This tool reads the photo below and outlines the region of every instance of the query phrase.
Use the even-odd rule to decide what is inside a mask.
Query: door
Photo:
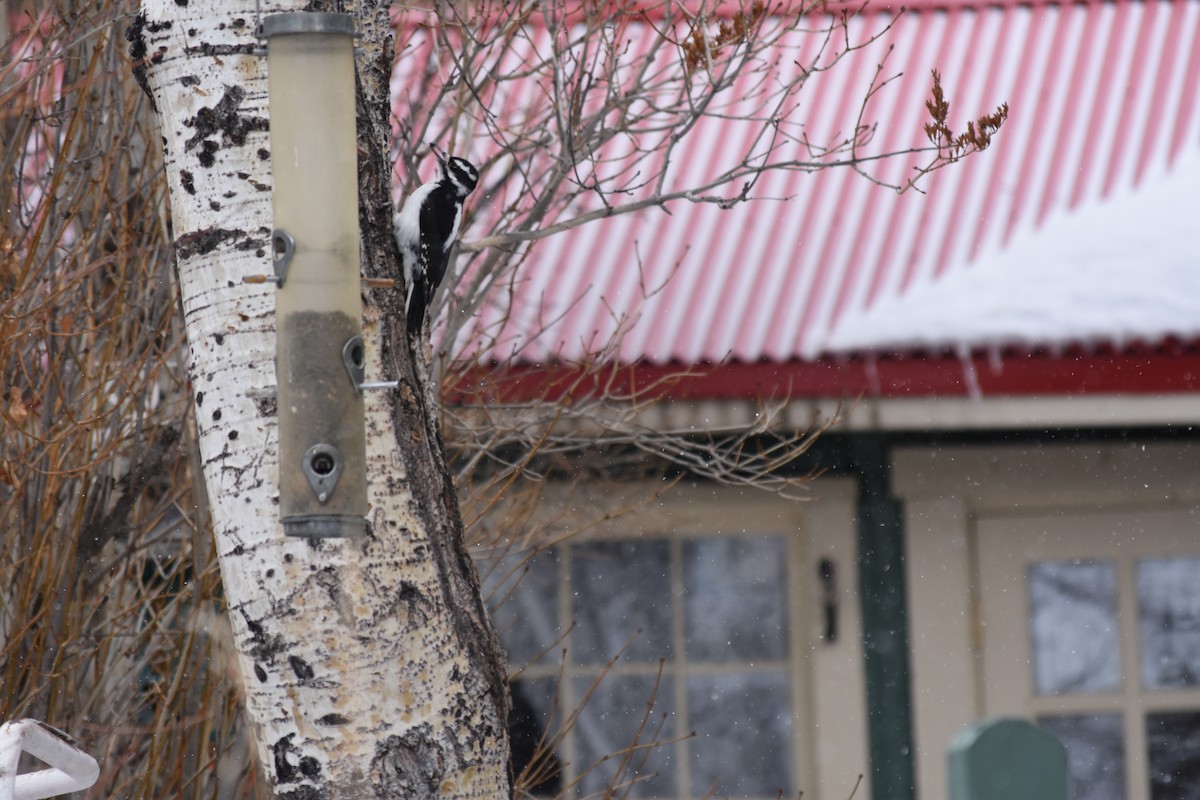
[[[1184,510],[984,518],[978,522],[976,542],[980,620],[982,705],[986,715],[1015,714],[1032,717],[1062,740],[1069,751],[1072,800],[1168,800],[1183,798],[1200,800],[1200,529],[1200,514]]]

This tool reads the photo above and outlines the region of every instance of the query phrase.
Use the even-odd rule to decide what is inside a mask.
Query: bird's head
[[[456,189],[460,197],[464,197],[476,187],[479,177],[477,168],[467,160],[459,157],[449,156],[434,143],[430,143],[431,150],[438,159],[441,171],[442,179],[450,182]]]

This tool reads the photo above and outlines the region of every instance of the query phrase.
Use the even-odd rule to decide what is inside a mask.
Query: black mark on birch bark
[[[372,761],[372,775],[376,783],[376,797],[403,797],[409,800],[431,800],[438,797],[438,791],[445,769],[444,756],[440,749],[431,742],[432,731],[428,725],[421,725],[401,736],[390,736],[376,745],[376,751]]]
[[[125,38],[129,43],[129,53],[132,63],[132,74],[138,86],[150,100],[151,107],[157,114],[157,107],[146,76],[146,56],[148,49],[144,38],[147,19],[144,13],[138,13],[126,28],[124,34]]]
[[[200,145],[199,157],[203,166],[211,166],[215,159],[214,154],[221,146],[214,139],[220,138],[221,143],[227,146],[240,146],[245,144],[248,135],[255,131],[264,131],[268,129],[268,120],[264,117],[238,113],[247,91],[238,85],[225,86],[225,92],[214,106],[200,108],[194,117],[184,120],[184,124],[193,128],[193,135],[184,143],[184,151],[190,151]]]
[[[290,665],[297,678],[303,681],[312,679],[314,676],[314,669],[305,660],[292,654],[288,659]]]
[[[175,244],[178,256],[181,260],[186,259],[194,255],[205,255],[212,252],[224,243],[233,240],[239,240],[245,238],[247,234],[245,230],[233,229],[207,228],[185,234],[176,239]]]

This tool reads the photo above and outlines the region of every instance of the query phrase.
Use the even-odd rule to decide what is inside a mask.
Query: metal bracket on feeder
[[[359,335],[347,341],[342,351],[343,359],[346,369],[356,393],[360,395],[365,390],[389,389],[398,387],[400,381],[365,382],[365,357],[362,339]]]
[[[296,248],[296,242],[293,236],[285,230],[275,228],[271,238],[274,275],[253,275],[244,277],[242,282],[251,284],[274,283],[280,290],[284,285]]]
[[[294,237],[284,229],[275,229],[272,233],[272,248],[274,269],[275,273],[273,280],[279,289],[283,287],[295,252],[296,244]]]
[[[342,352],[343,361],[356,394],[361,394],[361,389],[365,379],[365,357],[362,336],[354,336],[345,343]]]

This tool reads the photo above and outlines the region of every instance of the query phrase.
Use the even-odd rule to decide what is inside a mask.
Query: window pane
[[[1158,713],[1147,715],[1147,736],[1152,800],[1200,800],[1200,712],[1186,712]]]
[[[717,537],[688,540],[684,544],[684,575],[687,615],[686,622],[687,654],[690,659],[710,661],[777,659],[787,656],[786,540],[782,535],[744,537]]]
[[[1191,687],[1200,684],[1200,559],[1194,558],[1145,559],[1138,564],[1137,575],[1143,681],[1145,688]]]
[[[770,797],[794,795],[791,773],[791,698],[787,672],[781,671],[692,677],[688,680],[687,689],[691,727],[697,734],[690,742],[692,795],[699,798],[715,787],[717,797]]]
[[[659,797],[676,794],[675,744],[654,744],[675,739],[673,691],[673,680],[664,677],[655,692],[656,675],[618,676],[609,674],[603,677],[574,727],[577,746],[576,770],[583,773],[580,783],[581,795],[588,796],[600,794],[613,782],[620,788],[615,796],[622,796],[627,787],[632,797]],[[592,683],[589,679],[579,679],[574,683],[577,698],[583,698]],[[646,717],[646,705],[653,698],[654,704],[650,717]]]
[[[1107,691],[1119,688],[1121,679],[1116,611],[1116,581],[1114,565],[1110,562],[1036,562],[1029,567],[1029,588],[1035,687],[1038,694],[1058,694]]]
[[[546,550],[534,555],[524,554],[509,556],[491,564],[480,566],[484,575],[483,588],[494,623],[513,666],[524,667],[540,654],[546,652],[552,658],[557,658],[555,644],[563,636],[558,614],[558,575],[559,555],[557,550]]]
[[[1068,796],[1070,800],[1116,800],[1125,796],[1124,746],[1121,715],[1117,714],[1097,715],[1069,715],[1040,717],[1037,724],[1057,737],[1067,749],[1069,768],[1069,789]]]
[[[632,637],[632,642],[622,658],[626,661],[657,662],[660,658],[669,656],[671,607],[669,571],[669,547],[665,539],[587,543],[572,546],[571,576],[573,593],[573,616],[577,626],[572,633],[573,658],[580,663],[591,664],[603,663],[615,655]]]

